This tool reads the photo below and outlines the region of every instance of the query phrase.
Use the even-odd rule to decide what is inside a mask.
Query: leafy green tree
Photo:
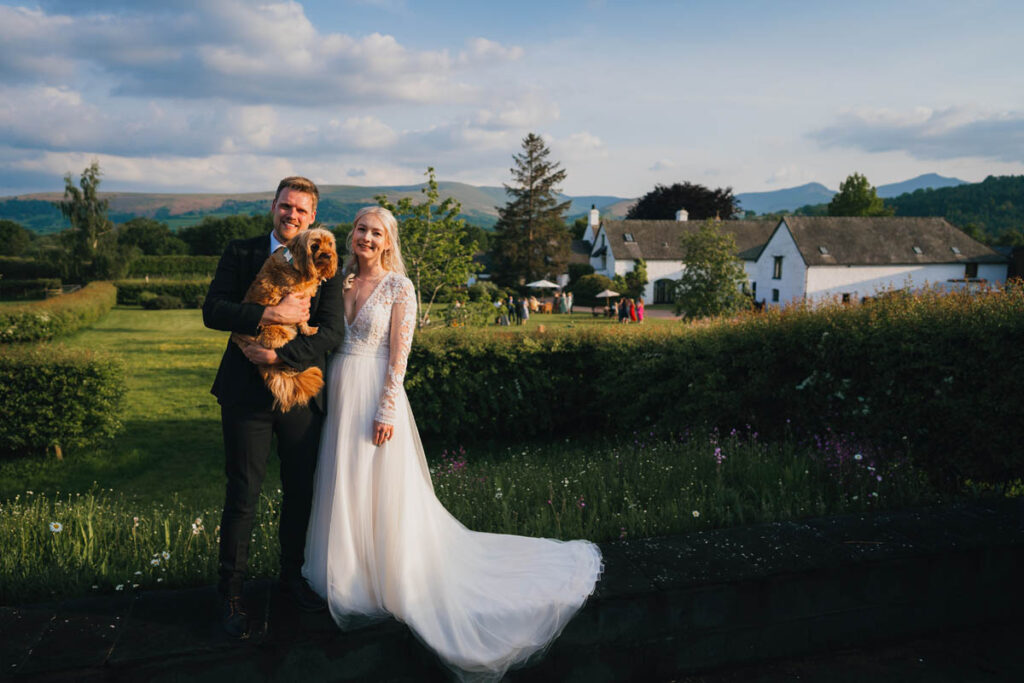
[[[853,173],[841,183],[839,191],[832,199],[828,205],[828,216],[892,216],[894,213],[893,209],[886,207],[881,199],[877,195],[876,188],[870,185],[866,177],[858,173]]]
[[[539,136],[530,133],[522,141],[522,153],[513,155],[515,167],[510,169],[515,185],[504,184],[505,189],[511,200],[503,207],[498,207],[499,219],[495,227],[494,275],[499,282],[509,285],[519,285],[542,278],[553,279],[565,271],[569,254],[570,235],[565,225],[565,215],[571,202],[558,200],[558,184],[564,181],[567,172],[559,164],[548,159],[550,151]]]
[[[72,227],[64,233],[64,241],[67,252],[66,273],[74,279],[84,279],[92,275],[93,262],[101,246],[101,241],[113,232],[113,224],[107,216],[109,205],[107,200],[99,198],[98,191],[101,173],[98,161],[93,161],[81,174],[77,188],[70,173],[65,176],[64,198],[58,205],[64,217],[68,219]]]
[[[569,281],[568,286],[570,287],[582,277],[594,273],[595,271],[594,267],[588,263],[570,263],[568,266]]]
[[[626,286],[625,295],[630,298],[641,298],[648,283],[648,277],[645,259],[638,259],[634,261],[634,268],[623,276]]]
[[[430,309],[441,290],[465,285],[471,275],[478,271],[472,256],[478,251],[476,241],[467,238],[467,228],[464,220],[457,217],[461,211],[461,203],[449,196],[438,204],[439,192],[434,170],[431,166],[425,173],[428,177],[427,186],[421,190],[427,200],[417,204],[409,197],[402,198],[396,205],[388,201],[385,195],[375,197],[378,203],[392,212],[399,221],[402,256],[410,278],[416,289],[421,323],[429,319]]]
[[[135,217],[117,226],[117,241],[119,245],[132,246],[137,247],[144,255],[164,255],[187,254],[189,247],[184,241],[174,235],[167,224],[147,217]]]
[[[577,240],[581,240],[587,237],[587,233],[589,226],[589,218],[581,216],[575,219],[569,229],[572,239]]]
[[[643,196],[627,211],[626,219],[674,220],[679,209],[686,209],[689,220],[702,220],[711,218],[730,219],[740,211],[738,200],[733,196],[731,187],[720,188],[712,190],[702,185],[685,182],[666,186],[658,184],[654,189]]]
[[[612,285],[612,281],[607,277],[600,274],[594,273],[582,276],[570,287],[574,297],[574,304],[584,306],[594,306],[605,303],[605,299],[597,299],[596,295],[606,289],[611,289],[615,291]]]
[[[0,222],[0,256],[20,256],[27,250],[31,243],[34,236],[31,232],[18,223],[12,220],[2,219]]]
[[[271,217],[269,213],[246,216],[240,215],[221,217],[204,217],[199,224],[181,229],[177,236],[189,246],[189,253],[196,255],[211,255],[220,256],[231,241],[253,237],[263,234],[269,235],[273,228]]]
[[[743,263],[738,257],[735,241],[732,235],[721,232],[716,221],[707,219],[697,232],[686,232],[681,239],[684,253],[682,278],[676,282],[675,311],[689,319],[731,314],[750,306],[751,300],[744,291],[747,279]]]

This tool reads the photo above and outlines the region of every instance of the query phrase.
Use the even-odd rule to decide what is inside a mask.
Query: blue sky
[[[688,181],[745,192],[779,189],[817,180],[835,189],[850,172],[863,172],[876,186],[931,171],[975,182],[990,174],[1024,174],[1024,70],[1019,67],[1024,2],[974,2],[533,2],[508,3],[394,0],[276,2],[236,0],[123,0],[0,2],[0,195],[61,189],[64,172],[78,173],[94,158],[101,161],[105,190],[232,192],[270,190],[281,176],[300,172],[323,184],[389,185],[419,182],[427,165],[436,167],[439,178],[493,186],[509,180],[511,157],[528,131],[542,134],[568,174],[562,189],[570,194],[640,195],[659,183]]]

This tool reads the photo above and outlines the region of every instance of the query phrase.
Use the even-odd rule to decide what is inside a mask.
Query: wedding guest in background
[[[642,298],[639,298],[637,305],[637,317],[639,322],[643,322],[645,309],[644,306],[644,302]]]

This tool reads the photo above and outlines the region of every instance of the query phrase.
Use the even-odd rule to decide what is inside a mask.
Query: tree
[[[626,286],[626,291],[622,293],[631,298],[641,298],[648,283],[648,277],[645,259],[638,259],[634,261],[634,268],[623,276]]]
[[[730,219],[740,211],[738,200],[733,196],[731,187],[712,190],[702,185],[686,182],[674,184],[668,187],[658,184],[627,211],[626,219],[675,220],[677,210],[686,209],[689,220],[702,220],[711,218]]]
[[[427,186],[420,191],[426,195],[426,201],[415,205],[410,197],[402,198],[397,205],[390,203],[385,195],[375,197],[378,203],[392,212],[399,221],[402,256],[410,278],[415,286],[421,323],[429,320],[430,309],[441,289],[465,285],[471,275],[477,272],[473,257],[477,250],[477,242],[467,237],[468,231],[464,220],[457,217],[461,210],[461,203],[450,196],[438,204],[439,192],[434,170],[431,166],[424,174],[428,176]]]
[[[858,173],[853,173],[842,182],[838,193],[833,197],[828,205],[828,216],[892,216],[894,213],[893,209],[885,207],[882,199],[877,196],[876,189],[870,185],[866,177]]]
[[[199,224],[180,229],[177,236],[189,246],[189,252],[194,255],[221,255],[229,242],[238,239],[243,239],[264,234],[269,235],[273,228],[271,216],[269,212],[249,216],[237,215],[221,217],[206,216]]]
[[[675,311],[689,319],[734,313],[749,306],[751,302],[745,291],[746,277],[743,263],[738,257],[734,237],[721,232],[716,221],[706,220],[697,232],[686,232],[681,238],[684,253],[682,278],[676,282]]]
[[[135,217],[117,226],[117,241],[119,245],[137,247],[144,255],[159,255],[182,254],[188,253],[188,245],[182,240],[174,235],[167,224],[147,217]]]
[[[559,185],[567,175],[558,162],[548,161],[550,151],[539,136],[530,133],[522,141],[523,153],[514,155],[515,168],[510,169],[515,185],[503,185],[511,200],[503,207],[498,207],[499,219],[495,227],[494,269],[496,278],[501,282],[510,285],[519,285],[531,280],[544,278],[553,279],[564,272],[568,261],[570,236],[565,224],[564,216],[571,202],[558,201]]]
[[[71,228],[66,234],[66,243],[68,254],[67,273],[73,277],[80,278],[87,277],[90,273],[102,239],[113,232],[113,224],[107,216],[108,202],[99,198],[98,194],[101,172],[98,161],[93,161],[81,174],[79,187],[75,187],[71,174],[67,174],[64,178],[65,183],[64,198],[58,205],[62,213],[71,222]]]
[[[14,221],[3,219],[0,222],[0,256],[21,256],[29,246],[34,236],[30,231],[26,229],[20,224]]]
[[[583,306],[587,305],[591,306],[595,306],[599,303],[603,303],[607,300],[595,298],[597,294],[607,289],[612,289],[612,281],[607,277],[603,275],[594,273],[582,276],[573,285],[571,290],[574,297],[574,304]]]

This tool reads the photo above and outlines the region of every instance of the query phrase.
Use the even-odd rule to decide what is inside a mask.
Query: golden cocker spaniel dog
[[[269,306],[277,305],[290,293],[312,298],[321,283],[335,276],[338,260],[334,235],[326,229],[312,228],[301,232],[288,244],[288,250],[273,254],[267,259],[242,300]],[[314,366],[301,371],[282,365],[260,365],[259,370],[264,381],[274,398],[274,407],[286,413],[293,407],[306,405],[320,390],[324,384],[321,370]],[[235,333],[231,337],[242,348],[253,341],[269,349],[279,348],[299,335],[314,335],[318,329],[304,322],[297,324],[270,324],[261,326],[256,338]]]

